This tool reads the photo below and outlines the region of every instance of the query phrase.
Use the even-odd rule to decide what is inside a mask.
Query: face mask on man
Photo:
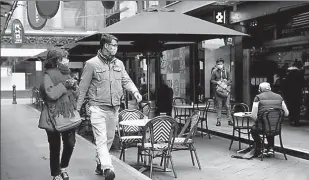
[[[222,69],[223,67],[223,65],[217,65],[217,66],[218,69]]]

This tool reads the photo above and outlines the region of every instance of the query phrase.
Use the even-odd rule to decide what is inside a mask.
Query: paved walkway
[[[1,180],[46,180],[51,179],[49,169],[49,155],[47,138],[45,132],[37,127],[39,116],[39,112],[30,106],[21,104],[13,105],[11,101],[7,102],[1,100]],[[72,180],[94,180],[105,179],[101,176],[98,176],[94,174],[95,164],[94,156],[95,154],[95,150],[94,145],[85,140],[78,135],[74,153],[68,170]],[[150,178],[143,175],[117,158],[112,156],[113,163],[116,170],[116,180],[145,180]],[[19,99],[18,102],[22,102]]]
[[[307,138],[309,133],[309,121],[301,121],[303,122],[303,126],[297,127],[290,126],[288,121],[284,121],[282,127],[282,138],[284,147],[287,148],[307,153],[309,153],[309,143],[303,138]],[[214,113],[209,113],[208,116],[208,128],[211,130],[227,134],[232,135],[232,126],[229,126],[227,120],[223,119],[220,127],[216,126],[216,114]],[[275,145],[280,146],[279,136],[277,136],[275,140]],[[243,135],[240,137],[248,138],[247,135]]]
[[[291,156],[287,156],[288,160],[284,160],[284,156],[280,153],[276,153],[274,158],[265,158],[263,162],[259,159],[247,160],[231,158],[231,155],[236,155],[237,143],[234,144],[230,152],[228,148],[230,141],[226,139],[215,136],[211,139],[198,137],[195,137],[196,145],[200,162],[203,170],[199,170],[198,167],[192,165],[189,151],[183,151],[173,152],[173,158],[175,165],[175,169],[178,176],[176,180],[292,180],[296,179],[301,180],[309,180],[309,161]],[[153,172],[153,180],[175,180],[172,172]],[[126,151],[126,163],[131,164],[136,164],[137,158],[137,148],[131,148]],[[120,152],[115,150],[112,152],[115,156],[119,157]],[[154,163],[159,164],[160,159],[156,159]],[[145,171],[145,175],[149,175],[149,171]]]

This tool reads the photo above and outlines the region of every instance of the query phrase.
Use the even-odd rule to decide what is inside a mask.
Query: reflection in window
[[[80,30],[85,30],[85,2],[83,1],[71,1],[67,2],[64,2],[64,10],[63,12],[64,16],[63,15],[64,22],[64,29],[68,30],[70,29],[75,30],[79,29]]]

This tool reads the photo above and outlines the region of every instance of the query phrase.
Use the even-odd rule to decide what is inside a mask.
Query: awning
[[[47,50],[45,49],[30,49],[14,48],[1,48],[1,57],[30,57],[35,56]]]

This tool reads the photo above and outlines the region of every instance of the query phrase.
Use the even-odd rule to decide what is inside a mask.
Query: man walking
[[[215,98],[215,103],[217,111],[217,122],[216,126],[221,126],[222,107],[223,101],[227,111],[227,115],[228,123],[229,125],[233,125],[233,124],[231,120],[231,116],[230,97],[231,81],[230,72],[226,69],[224,67],[224,60],[220,58],[216,62],[216,69],[213,70],[211,78],[211,81],[213,85],[213,90]],[[221,92],[223,93],[218,93]]]
[[[114,169],[111,160],[109,152],[114,138],[116,128],[116,124],[118,120],[118,113],[121,97],[123,94],[123,88],[131,93],[139,103],[142,99],[142,97],[126,71],[123,62],[114,57],[118,49],[118,40],[115,36],[108,34],[103,34],[100,41],[101,48],[96,56],[86,62],[82,75],[80,85],[80,93],[77,104],[77,109],[80,109],[87,93],[89,100],[91,115],[91,121],[95,138],[97,157],[96,155],[97,163],[102,166],[97,166],[97,172],[99,170],[105,177],[106,180],[113,180],[115,177]]]

